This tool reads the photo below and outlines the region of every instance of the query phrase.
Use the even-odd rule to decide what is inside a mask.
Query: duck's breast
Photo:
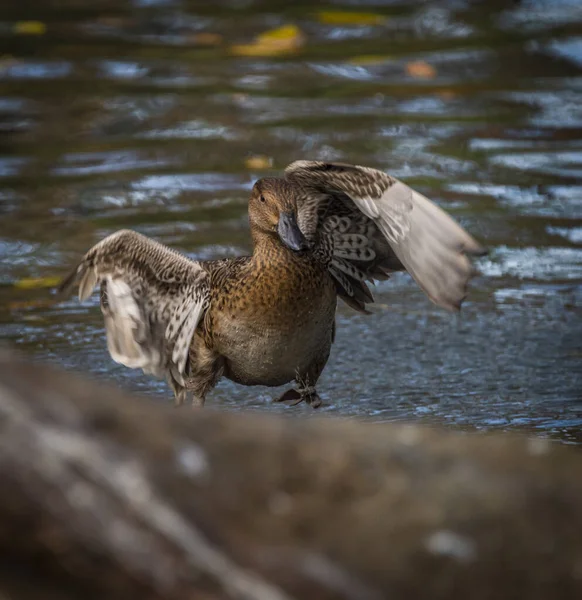
[[[225,376],[240,384],[278,386],[309,373],[310,367],[314,362],[326,361],[330,350],[336,305],[336,294],[334,285],[327,271],[315,267],[295,273],[289,268],[286,273],[260,273],[251,281],[246,281],[233,295],[233,300],[212,309],[212,335],[214,348],[225,358],[226,367]]]

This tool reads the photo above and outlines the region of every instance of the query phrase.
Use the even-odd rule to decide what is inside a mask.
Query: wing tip
[[[476,249],[470,251],[470,255],[477,257],[481,257],[485,256],[489,254],[489,249],[483,246],[478,245]]]
[[[85,300],[90,296],[94,289],[98,278],[94,268],[90,268],[84,260],[68,274],[54,289],[58,300],[63,300],[70,295],[74,287],[78,284],[78,297],[81,302]]]
[[[469,242],[465,241],[461,242],[458,247],[458,251],[468,256],[475,257],[480,257],[485,256],[489,254],[489,249],[478,242],[471,236],[467,233],[470,239]]]
[[[465,294],[461,299],[437,298],[429,295],[429,299],[436,305],[452,313],[457,313],[455,314],[461,313],[462,305],[466,299],[467,295]]]
[[[82,266],[82,262],[72,270],[55,286],[54,290],[58,298],[63,299],[68,296],[69,296],[72,290],[77,283],[81,275],[80,271]]]

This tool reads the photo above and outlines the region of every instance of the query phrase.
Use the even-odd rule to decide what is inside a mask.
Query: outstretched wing
[[[364,280],[386,278],[391,271],[407,270],[433,302],[449,310],[458,310],[466,294],[467,283],[474,273],[469,255],[481,255],[486,251],[451,217],[434,203],[402,182],[376,169],[345,164],[310,161],[297,161],[286,167],[285,176],[299,185],[305,190],[299,212],[299,224],[307,237],[325,236],[332,248],[331,271],[339,271],[352,291],[347,288],[348,302],[361,310],[369,292]]]
[[[121,230],[109,236],[91,248],[71,274],[60,284],[59,293],[69,293],[75,284],[79,284],[79,298],[82,302],[90,295],[97,284],[101,284],[101,308],[104,316],[109,352],[115,361],[131,368],[140,368],[159,377],[170,377],[182,387],[188,370],[189,349],[194,332],[208,304],[209,298],[208,274],[198,262],[193,261],[161,244],[131,230]]]

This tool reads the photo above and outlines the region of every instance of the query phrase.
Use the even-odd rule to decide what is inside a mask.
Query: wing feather
[[[363,270],[369,277],[373,278],[399,268],[407,270],[432,301],[448,310],[458,310],[465,296],[468,282],[475,272],[468,256],[485,254],[485,249],[449,215],[434,203],[402,182],[376,169],[352,165],[311,161],[296,161],[287,167],[284,175],[307,190],[312,190],[319,197],[326,196],[335,198],[344,215],[346,198],[359,213],[374,223],[375,229],[389,245],[389,252],[383,251],[381,240],[369,233],[372,267]],[[328,207],[328,218],[333,218],[333,208]]]
[[[183,387],[186,374],[191,340],[209,302],[209,277],[202,265],[136,232],[123,230],[109,236],[90,249],[79,264],[60,286],[59,293],[66,294],[78,283],[80,301],[87,299],[98,283],[102,284],[101,306],[104,317],[108,348],[113,360],[130,368],[140,368],[159,377],[171,377]]]

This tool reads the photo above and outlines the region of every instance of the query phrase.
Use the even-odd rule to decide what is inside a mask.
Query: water
[[[96,298],[81,306],[74,299],[55,306],[47,289],[30,287],[26,279],[59,277],[97,240],[121,227],[131,227],[199,258],[235,255],[250,251],[245,204],[252,181],[299,158],[333,159],[379,167],[403,179],[445,207],[489,248],[461,316],[451,316],[432,305],[404,274],[377,286],[375,314],[365,318],[340,305],[337,341],[319,387],[327,412],[386,420],[425,422],[478,430],[525,430],[575,443],[582,439],[582,7],[572,0],[473,3],[460,0],[436,3],[396,0],[324,4],[320,12],[309,2],[196,2],[184,0],[42,1],[25,3],[5,0],[0,7],[0,326],[3,339],[26,354],[169,402],[166,385],[114,364],[108,356]],[[277,391],[237,386],[224,380],[208,399],[209,406],[311,414],[308,406],[291,409],[268,403]],[[254,36],[285,26],[272,40],[253,43]]]

